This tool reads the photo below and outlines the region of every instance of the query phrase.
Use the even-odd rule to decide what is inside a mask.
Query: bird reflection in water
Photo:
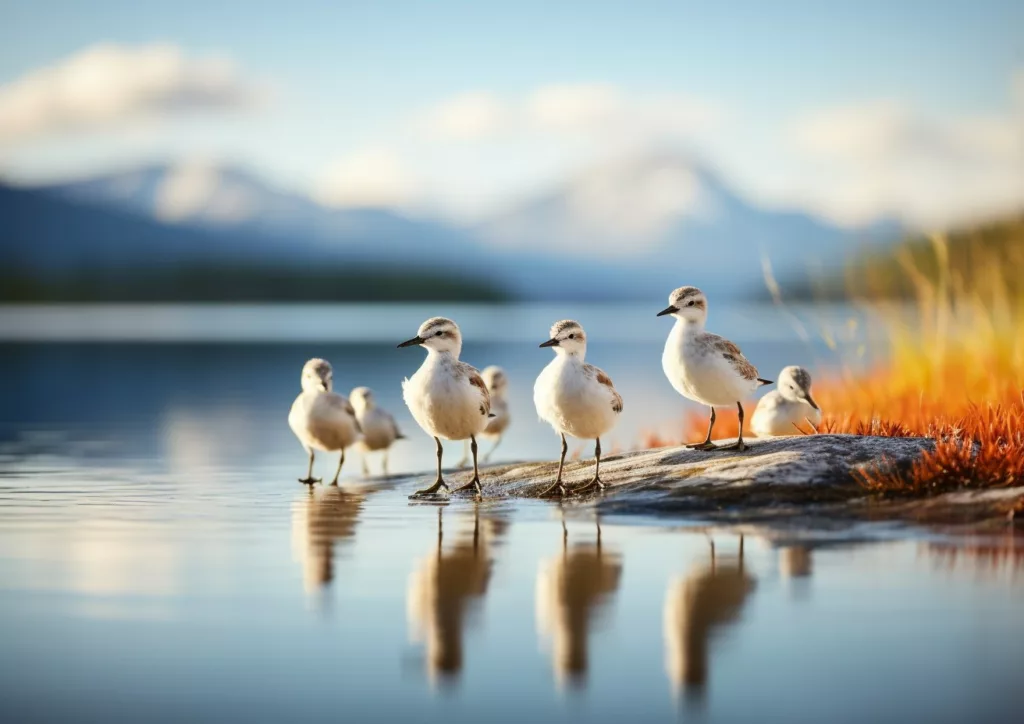
[[[744,541],[741,535],[737,557],[716,556],[714,541],[710,541],[710,563],[696,565],[687,575],[670,583],[667,593],[664,612],[664,633],[666,649],[666,671],[675,692],[682,692],[698,701],[703,699],[708,676],[709,643],[715,632],[739,619],[743,605],[755,586],[755,579],[744,569]]]
[[[335,576],[335,559],[340,544],[352,544],[354,540],[360,515],[367,497],[384,488],[379,486],[341,487],[333,484],[316,490],[311,487],[293,507],[292,539],[294,555],[302,565],[305,591],[310,594],[322,591],[331,584]]]
[[[504,537],[507,529],[507,519],[493,514],[480,515],[480,505],[474,505],[472,528],[462,527],[455,536],[455,543],[446,549],[444,543],[443,507],[438,508],[436,549],[422,560],[410,578],[407,594],[407,615],[413,641],[426,642],[426,669],[431,681],[455,681],[463,668],[464,658],[463,637],[467,626],[478,609],[487,591],[493,567],[494,551]]]
[[[538,575],[536,593],[536,612],[539,634],[551,638],[554,675],[560,687],[567,682],[574,687],[585,686],[589,660],[588,649],[590,629],[606,609],[612,596],[618,589],[623,568],[621,556],[603,547],[599,520],[595,543],[568,545],[568,533],[563,516],[562,548],[559,555],[541,563]]]

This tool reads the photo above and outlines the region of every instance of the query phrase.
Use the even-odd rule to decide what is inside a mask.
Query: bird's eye
[[[442,331],[438,331],[435,336],[442,336],[443,334],[443,332]]]
[[[690,307],[695,306],[695,301],[692,300],[688,302],[689,303],[686,305]]]
[[[569,335],[569,339],[575,339],[575,335],[576,334],[572,333]]]

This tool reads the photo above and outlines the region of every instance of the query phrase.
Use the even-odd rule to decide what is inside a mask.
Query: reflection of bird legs
[[[707,536],[710,549],[711,571],[715,573],[716,563],[716,550],[714,541],[712,537],[709,535]],[[738,558],[739,569],[742,574],[744,564],[744,535],[739,535]]]

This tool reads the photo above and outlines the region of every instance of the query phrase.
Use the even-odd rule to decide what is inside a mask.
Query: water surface
[[[298,485],[306,461],[284,422],[303,360],[316,353],[334,361],[340,386],[372,385],[411,435],[392,456],[395,471],[420,471],[432,465],[432,446],[402,410],[398,381],[418,366],[422,352],[392,348],[432,312],[411,307],[381,311],[372,332],[316,331],[330,322],[359,328],[364,309],[269,309],[276,319],[234,323],[271,326],[217,342],[217,322],[189,341],[188,324],[156,342],[136,329],[132,340],[19,341],[0,345],[0,622],[0,717],[5,721],[505,721],[660,721],[905,722],[1018,721],[1024,668],[1024,550],[1007,535],[966,540],[889,530],[868,542],[796,531],[781,537],[698,528],[692,520],[598,519],[585,509],[538,502],[411,504],[406,497],[424,478],[363,478],[354,457],[339,487]],[[612,445],[630,447],[646,430],[677,423],[685,408],[659,374],[662,328],[629,309],[573,310],[593,332],[590,358],[611,373],[627,404]],[[549,356],[522,327],[542,341],[556,309],[462,310],[467,333],[466,360],[505,365],[513,385],[513,427],[495,459],[553,457],[558,440],[537,421],[531,402],[532,379]],[[802,339],[780,319],[735,311],[735,340],[766,370],[794,361],[822,367],[838,359],[822,335]],[[849,331],[845,312],[834,319],[835,338]],[[318,472],[330,474],[334,460],[321,459]],[[313,319],[306,338],[293,331]]]

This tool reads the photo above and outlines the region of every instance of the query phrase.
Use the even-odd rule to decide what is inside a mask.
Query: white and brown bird
[[[345,449],[355,444],[360,437],[360,428],[353,408],[348,399],[333,392],[333,371],[330,363],[323,359],[315,358],[306,362],[303,368],[301,378],[302,391],[292,405],[288,419],[290,426],[309,456],[309,466],[306,478],[298,480],[306,485],[321,481],[312,477],[315,451],[340,452],[340,458],[332,484],[337,484],[345,458]]]
[[[478,494],[482,492],[479,477],[476,436],[484,431],[490,418],[490,400],[487,388],[480,374],[474,367],[459,360],[462,346],[460,329],[452,320],[441,317],[427,319],[420,327],[417,336],[398,345],[399,347],[422,346],[427,350],[427,356],[422,365],[412,377],[403,381],[403,397],[416,423],[436,441],[437,475],[434,485],[416,492],[413,497],[432,495],[442,488],[450,490],[442,475],[442,462],[443,450],[441,440],[470,440],[473,459],[473,479],[454,492],[472,491]]]
[[[716,417],[715,408],[736,405],[739,417],[739,435],[736,443],[720,449],[747,450],[743,439],[744,412],[742,400],[760,387],[772,382],[758,377],[758,370],[743,355],[739,348],[729,340],[704,330],[709,307],[705,296],[697,287],[685,286],[673,291],[669,297],[669,306],[656,316],[672,315],[676,321],[665,345],[662,361],[664,372],[672,385],[682,396],[711,407],[707,438],[701,443],[687,446],[698,450],[710,450],[718,448],[711,439]]]
[[[362,451],[362,466],[364,475],[368,475],[367,453],[374,451],[383,451],[382,468],[384,476],[388,475],[388,456],[391,445],[396,441],[405,437],[399,429],[392,415],[377,405],[373,391],[367,387],[357,387],[352,390],[349,397],[352,404],[363,435],[358,444]]]
[[[494,441],[490,450],[482,456],[484,463],[488,461],[500,444],[511,420],[507,398],[508,384],[507,375],[501,367],[491,365],[482,370],[481,375],[487,387],[489,393],[491,406],[491,416],[486,427],[479,437]],[[468,441],[465,452],[458,465],[461,468],[465,466],[469,459]]]
[[[561,437],[561,455],[555,483],[541,495],[564,495],[568,492],[561,478],[567,449],[566,434],[579,438],[595,440],[595,475],[589,482],[572,492],[583,492],[595,488],[602,490],[605,486],[600,478],[601,436],[612,428],[623,408],[623,399],[614,386],[610,377],[603,370],[585,362],[586,346],[586,335],[580,324],[572,320],[564,320],[554,324],[549,331],[550,339],[539,346],[554,348],[555,358],[541,372],[535,383],[534,400],[539,416],[551,425]]]
[[[816,430],[821,421],[821,411],[811,394],[811,377],[807,370],[797,366],[787,366],[778,374],[777,389],[770,392],[759,400],[752,417],[751,428],[758,437],[791,435],[803,432],[802,427],[808,424]]]

